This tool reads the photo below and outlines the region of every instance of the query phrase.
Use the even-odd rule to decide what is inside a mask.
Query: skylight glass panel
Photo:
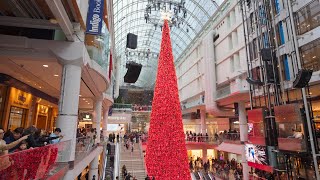
[[[124,65],[128,59],[135,61],[139,61],[139,59],[135,59],[135,57],[127,58],[125,54],[126,52],[126,35],[130,32],[138,35],[138,47],[135,51],[146,51],[148,50],[159,53],[161,40],[161,29],[158,25],[156,28],[153,24],[146,23],[145,18],[145,12],[148,1],[146,0],[114,0],[114,18],[115,38],[116,48],[115,48],[117,57],[120,57],[121,64]],[[204,25],[206,24],[217,8],[212,0],[186,0],[185,6],[187,10],[187,15],[180,27],[181,28],[173,27],[171,29],[171,36],[173,52],[175,59],[179,57],[201,30]],[[138,80],[135,85],[137,86],[150,85],[154,84],[155,71],[157,64],[157,57],[152,57],[153,61],[142,60],[146,65],[146,69],[142,71]],[[121,76],[123,77],[126,72],[126,68],[121,68],[122,70]],[[220,5],[223,0],[218,0],[216,4]],[[154,18],[159,18],[159,12],[158,15],[154,14]],[[150,81],[152,82],[145,82]]]

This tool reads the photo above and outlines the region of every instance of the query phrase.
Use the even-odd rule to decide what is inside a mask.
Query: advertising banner
[[[265,146],[261,146],[252,144],[245,144],[246,158],[248,162],[250,162],[260,164],[266,165],[268,164],[268,160],[266,152],[266,148]]]
[[[96,35],[100,35],[101,33],[102,25],[104,10],[104,0],[89,0],[89,5],[87,18],[86,29],[86,33],[89,34]]]

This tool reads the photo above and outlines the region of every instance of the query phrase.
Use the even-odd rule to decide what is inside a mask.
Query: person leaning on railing
[[[7,154],[8,150],[16,146],[22,141],[27,139],[29,135],[26,135],[15,141],[9,144],[5,144],[7,143],[3,140],[4,131],[1,127],[0,129],[0,156]]]
[[[22,141],[27,139],[29,135],[24,136],[15,141],[11,142],[10,144],[6,144],[6,143],[3,139],[4,133],[5,133],[3,128],[0,128],[0,179],[5,179],[7,178],[2,176],[8,175],[7,170],[13,163],[7,155],[8,154],[8,150],[18,145]]]

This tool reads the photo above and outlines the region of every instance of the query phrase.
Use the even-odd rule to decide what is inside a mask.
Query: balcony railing
[[[29,149],[1,156],[0,157],[0,179],[45,179],[50,176],[54,174],[65,167],[67,167],[67,163],[61,164],[57,162],[62,161],[67,162],[70,156],[70,149],[71,141],[64,141],[59,143],[37,148]]]
[[[229,84],[228,86],[226,86],[222,88],[217,89],[217,93],[216,96],[217,98],[221,98],[225,97],[231,93],[231,89]]]
[[[132,109],[134,111],[151,111],[152,110],[152,106],[148,106],[144,105],[140,106],[139,105],[137,106],[133,106]]]
[[[109,45],[109,33],[104,22],[102,22],[103,26],[102,27],[102,34],[99,36],[90,35],[86,35],[86,47],[89,55],[91,59],[95,61],[96,63],[100,65],[105,72],[108,72],[109,64],[109,50],[110,52]]]
[[[88,136],[84,137],[81,137],[77,138],[76,148],[75,153],[75,162],[81,161],[81,160],[89,154],[93,150],[98,146],[94,144],[94,139],[92,137]]]
[[[113,103],[113,109],[116,110],[122,110],[137,111],[151,111],[152,107],[152,106],[143,105],[139,105],[125,104],[119,104],[115,103],[114,105]]]
[[[209,143],[220,144],[223,142],[240,143],[240,133],[220,133],[218,136],[218,134],[214,136],[197,136],[191,135],[193,136],[187,135],[189,136],[185,135],[185,139],[186,143]],[[141,136],[141,139],[143,143],[147,142],[148,138],[148,136],[144,136],[143,139]]]

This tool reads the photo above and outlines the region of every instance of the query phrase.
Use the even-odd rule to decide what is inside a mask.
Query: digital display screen
[[[124,131],[124,124],[108,124],[107,127],[107,131]]]
[[[266,152],[266,147],[258,145],[250,144],[245,144],[246,158],[248,162],[256,163],[259,164],[266,165],[268,164],[268,160]]]

